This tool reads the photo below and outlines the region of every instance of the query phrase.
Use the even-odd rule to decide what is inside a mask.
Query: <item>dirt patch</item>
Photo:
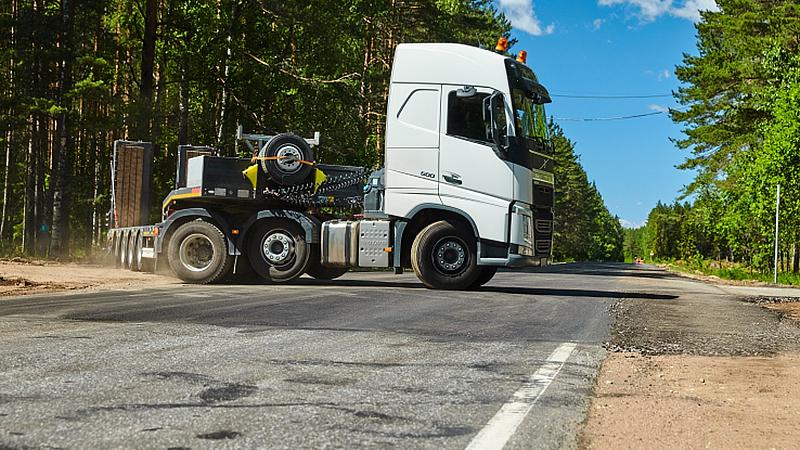
[[[784,303],[772,304],[764,305],[765,308],[775,311],[786,317],[799,321],[800,321],[800,302],[796,302],[792,303]]]
[[[38,261],[31,262],[25,261],[0,261],[0,297],[4,297],[81,289],[121,289],[180,283],[177,279],[159,274],[140,273],[98,265],[85,265],[73,263],[54,263]]]
[[[800,440],[800,420],[797,415],[800,403],[800,354],[782,354],[771,357],[712,357],[679,355],[643,356],[639,353],[612,353],[603,364],[595,388],[595,396],[581,438],[581,446],[589,449],[670,448],[698,449],[795,448]]]
[[[776,312],[782,317],[787,317],[795,320],[800,321],[800,298],[796,297],[755,296],[751,296],[744,299],[747,302],[758,304],[765,308]]]
[[[76,289],[87,287],[86,285],[75,285],[71,286],[57,283],[40,283],[19,277],[10,277],[0,276],[0,297],[15,295],[40,293],[63,290]]]

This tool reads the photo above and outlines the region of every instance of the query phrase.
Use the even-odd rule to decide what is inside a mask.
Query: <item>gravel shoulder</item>
[[[59,263],[43,261],[0,261],[0,298],[27,295],[86,289],[128,289],[176,284],[180,284],[179,280],[166,275],[146,273],[139,273],[96,264]]]
[[[800,439],[800,421],[796,414],[800,407],[800,386],[796,382],[800,374],[800,323],[792,319],[800,308],[800,290],[758,286],[738,286],[720,285],[681,278],[647,265],[639,275],[627,279],[628,288],[641,291],[646,284],[661,295],[675,298],[658,299],[624,298],[610,309],[614,322],[607,347],[611,352],[601,367],[594,389],[594,396],[580,440],[583,448],[795,448]]]

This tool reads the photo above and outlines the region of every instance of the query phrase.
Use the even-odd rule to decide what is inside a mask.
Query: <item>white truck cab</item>
[[[402,44],[397,47],[391,78],[386,124],[385,159],[385,200],[383,212],[388,216],[412,221],[421,212],[434,216],[441,211],[453,214],[476,239],[477,265],[482,266],[522,266],[546,263],[551,253],[553,174],[552,153],[543,104],[551,101],[547,92],[538,82],[532,70],[524,64],[494,52],[460,44]]]

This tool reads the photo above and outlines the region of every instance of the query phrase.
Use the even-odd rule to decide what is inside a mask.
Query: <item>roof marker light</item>
[[[526,64],[527,58],[527,51],[523,50],[521,50],[517,55],[517,56],[516,60],[521,63]]]
[[[509,48],[508,39],[504,37],[500,37],[495,48],[496,51],[501,53],[505,53],[508,49]]]

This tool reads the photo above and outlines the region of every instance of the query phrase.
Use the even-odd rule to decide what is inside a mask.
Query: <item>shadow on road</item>
[[[479,288],[477,292],[491,292],[516,295],[559,297],[581,297],[604,298],[630,298],[660,300],[670,300],[678,297],[674,295],[670,295],[634,292],[604,291],[599,290],[538,288],[487,285]],[[297,280],[292,284],[310,286],[343,287],[386,288],[415,289],[427,289],[420,282],[407,282],[342,279],[327,281],[308,279]],[[472,291],[459,291],[463,292],[474,292]]]
[[[670,300],[678,298],[678,296],[672,295],[635,292],[602,291],[594,290],[568,289],[530,288],[507,287],[500,286],[485,286],[479,291],[521,295],[544,296],[567,297],[617,298],[629,298],[655,300]]]
[[[609,277],[627,277],[661,279],[671,278],[675,277],[675,275],[654,266],[646,265],[636,265],[624,263],[576,263],[572,264],[558,264],[542,267],[538,267],[520,270],[526,273],[585,275]]]

